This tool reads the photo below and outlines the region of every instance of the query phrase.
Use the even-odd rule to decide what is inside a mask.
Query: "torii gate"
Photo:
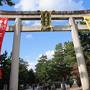
[[[58,26],[54,26],[52,29],[52,31],[71,31],[72,37],[73,42],[76,55],[78,66],[79,71],[80,75],[80,77],[82,85],[82,89],[85,90],[90,90],[89,84],[89,80],[87,71],[86,67],[85,60],[81,46],[80,40],[79,39],[78,30],[84,30],[89,29],[84,25],[77,25],[75,21],[75,20],[79,20],[82,19],[83,21],[83,16],[90,16],[90,10],[83,10],[79,11],[52,11],[51,15],[51,19],[54,20],[69,20],[69,26],[64,26],[62,27]],[[6,17],[10,19],[8,20],[15,20],[15,28],[12,28],[12,31],[14,31],[14,36],[12,52],[11,70],[10,79],[10,90],[18,90],[18,80],[19,64],[19,55],[20,39],[20,33],[23,32],[39,32],[41,31],[41,27],[39,26],[32,27],[28,26],[29,27],[23,26],[21,25],[21,21],[24,20],[41,20],[41,12],[39,11],[0,11],[0,17]],[[7,32],[11,32],[9,31],[7,30]]]

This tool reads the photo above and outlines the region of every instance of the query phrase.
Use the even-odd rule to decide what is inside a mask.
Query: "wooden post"
[[[77,25],[75,23],[75,19],[72,17],[69,19],[72,31],[71,30],[72,38],[73,42],[76,55],[78,66],[80,76],[82,87],[83,90],[90,90],[89,85],[89,81],[88,74],[85,62],[85,60],[82,49],[81,44],[79,38]]]
[[[14,31],[14,36],[13,45],[12,54],[11,67],[10,81],[10,89],[8,90],[18,90],[18,80],[19,66],[19,56],[20,42],[20,36],[21,24],[21,20],[18,18],[16,18],[16,29]]]

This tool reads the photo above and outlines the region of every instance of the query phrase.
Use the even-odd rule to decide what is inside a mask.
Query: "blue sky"
[[[37,62],[37,58],[42,54],[47,54],[49,59],[53,54],[53,51],[55,47],[56,44],[59,43],[63,43],[67,41],[71,41],[72,40],[71,37],[71,33],[69,32],[30,32],[28,33],[21,33],[20,51],[20,57],[24,58],[25,60],[29,62],[30,66],[34,68],[34,66]],[[90,7],[90,0],[56,0],[58,1],[54,0],[13,0],[16,4],[16,6],[14,7],[10,7],[6,5],[2,7],[0,5],[0,10],[22,10],[26,11],[35,10],[41,9],[42,10],[54,10],[52,9],[59,10],[57,9],[62,10],[76,10],[89,9]],[[12,52],[13,38],[13,33],[5,33],[5,36],[3,42],[2,51],[3,53],[6,49],[10,55],[11,50]],[[47,2],[51,3],[51,4],[47,6]],[[54,3],[57,6],[53,6]],[[28,1],[29,3],[29,4],[25,2]],[[54,24],[57,24],[55,21]],[[59,4],[62,3],[61,5]]]

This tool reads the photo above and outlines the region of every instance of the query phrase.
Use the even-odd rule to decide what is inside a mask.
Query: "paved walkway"
[[[80,88],[72,88],[69,90],[83,90]]]
[[[69,89],[71,90],[83,90],[80,88],[76,88],[78,87],[74,88],[76,87]],[[30,89],[25,89],[28,90],[34,90],[32,88]],[[36,87],[35,90],[38,90]],[[58,89],[56,90],[60,90],[62,89]]]

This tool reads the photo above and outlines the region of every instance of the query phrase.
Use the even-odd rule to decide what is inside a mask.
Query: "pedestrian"
[[[66,90],[66,86],[64,80],[61,84],[61,90]]]
[[[51,87],[51,90],[56,90],[55,87],[54,83]]]
[[[32,85],[33,90],[35,90],[35,84]]]

